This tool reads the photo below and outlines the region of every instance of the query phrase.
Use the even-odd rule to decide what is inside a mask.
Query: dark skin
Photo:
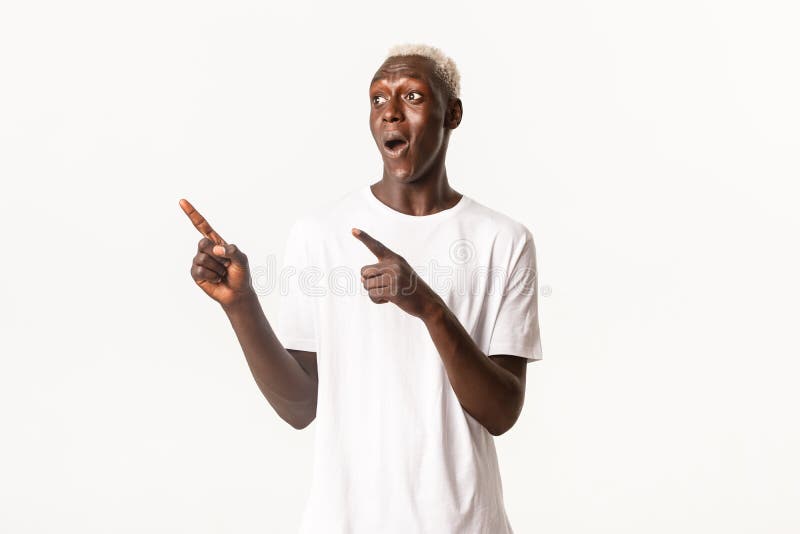
[[[454,206],[463,196],[450,187],[446,174],[445,159],[450,134],[460,123],[463,111],[460,99],[450,96],[430,60],[417,56],[388,58],[375,74],[370,86],[370,129],[383,158],[383,178],[371,186],[373,194],[382,202],[397,211],[411,215],[429,215]],[[423,321],[442,360],[452,387],[463,408],[493,435],[501,435],[513,426],[519,416],[524,402],[527,360],[518,356],[484,354],[445,303],[414,271],[404,258],[365,232],[355,228],[351,232],[376,256],[376,262],[361,268],[361,280],[374,304],[390,304]],[[258,386],[278,414],[295,428],[304,428],[315,418],[318,385],[316,353],[285,349],[275,335],[263,312],[251,284],[247,258],[235,245],[227,244],[189,203],[182,199],[180,205],[204,237],[200,240],[191,270],[192,279],[224,309],[233,327]]]
[[[198,242],[198,250],[193,260],[190,273],[197,285],[209,296],[218,302],[226,313],[239,341],[252,374],[260,390],[281,418],[297,429],[305,428],[315,418],[317,396],[316,353],[286,350],[277,338],[264,314],[252,285],[247,256],[236,245],[228,244],[215,232],[207,221],[188,201],[180,199],[181,207],[204,237]],[[313,354],[314,369],[309,364]],[[307,367],[302,366],[301,361],[305,361]]]

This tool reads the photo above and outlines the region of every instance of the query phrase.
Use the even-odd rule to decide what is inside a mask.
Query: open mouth
[[[391,156],[398,156],[404,152],[408,148],[409,144],[406,140],[402,139],[392,139],[387,141],[383,144],[386,153]]]

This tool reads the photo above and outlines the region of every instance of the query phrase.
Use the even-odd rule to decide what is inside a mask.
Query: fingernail
[[[223,246],[219,245],[215,245],[212,250],[215,253],[213,254],[222,255],[225,253],[225,249]]]

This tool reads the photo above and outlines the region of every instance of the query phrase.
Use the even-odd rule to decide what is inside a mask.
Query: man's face
[[[370,103],[370,129],[384,162],[384,174],[406,183],[412,182],[421,176],[437,158],[444,158],[450,131],[445,124],[446,108],[448,101],[444,88],[434,72],[434,63],[429,59],[419,56],[402,56],[387,59],[377,71],[369,89]]]

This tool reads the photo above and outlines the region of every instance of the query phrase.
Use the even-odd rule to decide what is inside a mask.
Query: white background
[[[452,138],[447,170],[454,188],[528,225],[538,245],[543,360],[529,365],[526,405],[516,426],[497,440],[509,518],[518,534],[798,533],[800,474],[798,410],[798,210],[800,91],[798,12],[790,2],[733,1],[468,3],[157,2],[4,2],[0,11],[0,227],[2,231],[0,335],[0,531],[11,533],[290,533],[296,530],[310,481],[313,426],[298,432],[279,419],[257,389],[225,315],[193,284],[188,271],[199,237],[177,205],[180,197],[189,198],[227,240],[239,245],[257,266],[281,259],[285,235],[294,218],[351,189],[380,179],[381,161],[368,131],[368,82],[392,43],[425,41],[453,56],[462,71],[464,120]],[[277,293],[261,296],[268,318],[277,313]]]

